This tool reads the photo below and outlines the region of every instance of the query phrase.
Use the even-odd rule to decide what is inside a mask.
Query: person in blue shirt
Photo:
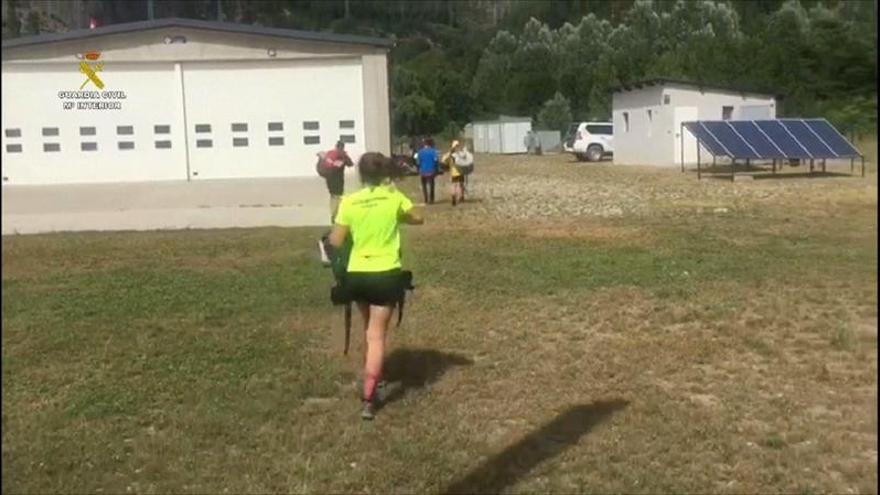
[[[432,139],[427,137],[423,142],[422,147],[417,154],[417,159],[422,188],[425,204],[434,204],[435,179],[438,171],[439,158]]]

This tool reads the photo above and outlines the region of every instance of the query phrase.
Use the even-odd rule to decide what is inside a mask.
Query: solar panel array
[[[775,120],[709,121],[696,121],[683,124],[713,156],[726,156],[733,159],[817,159],[854,158],[862,156],[858,150],[851,144],[829,123],[824,119],[779,119]]]

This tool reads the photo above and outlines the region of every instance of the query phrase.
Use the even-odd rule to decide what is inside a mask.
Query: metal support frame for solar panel
[[[813,173],[815,160],[821,160],[822,172],[826,172],[826,159],[850,159],[852,175],[855,158],[861,158],[861,176],[865,175],[865,156],[825,119],[790,119],[748,120],[695,121],[683,122],[680,129],[681,149],[681,167],[683,173],[685,168],[684,149],[684,129],[688,131],[697,141],[697,174],[699,180],[702,174],[700,150],[704,148],[713,156],[713,164],[719,155],[731,159],[731,179],[736,180],[736,160],[745,160],[748,165],[753,160],[772,160],[775,174],[777,161],[810,160],[810,173]]]

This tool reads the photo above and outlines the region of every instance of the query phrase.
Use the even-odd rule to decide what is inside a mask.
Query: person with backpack
[[[330,198],[330,223],[332,226],[344,190],[345,168],[353,166],[353,162],[345,150],[345,144],[340,139],[332,150],[325,152],[318,152],[317,157],[316,172],[324,179]],[[331,262],[328,252],[328,242],[329,232],[326,232],[318,242],[319,255],[324,266],[330,266]]]
[[[345,143],[339,139],[332,150],[318,154],[318,162],[316,166],[317,172],[325,181],[330,197],[331,225],[336,214],[341,197],[344,193],[344,168],[353,166],[353,162],[345,150]]]
[[[369,420],[374,418],[377,401],[377,387],[381,380],[386,335],[394,307],[402,304],[405,290],[411,287],[411,272],[402,271],[399,224],[421,225],[424,220],[408,198],[394,186],[392,181],[399,172],[392,160],[379,153],[369,151],[359,159],[358,168],[363,189],[342,198],[328,242],[335,250],[347,252],[348,258],[346,269],[338,286],[343,294],[336,297],[334,303],[356,302],[365,323],[366,349],[364,363],[362,419]]]
[[[459,144],[456,140],[452,155],[452,159],[461,177],[459,186],[459,202],[464,202],[467,190],[468,180],[469,176],[473,173],[474,165],[474,159],[473,154],[468,151],[466,144]]]
[[[455,140],[451,143],[450,150],[444,154],[441,160],[442,166],[445,170],[449,171],[451,187],[451,203],[453,207],[464,201],[463,188],[464,176],[455,159],[455,154],[459,149],[460,145],[459,141]]]

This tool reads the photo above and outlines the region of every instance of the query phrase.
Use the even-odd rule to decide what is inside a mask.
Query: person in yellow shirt
[[[458,167],[454,158],[454,154],[459,151],[460,145],[459,141],[456,140],[451,143],[451,149],[442,156],[441,161],[444,167],[449,171],[451,182],[451,199],[452,207],[463,201],[463,189],[464,175]]]
[[[379,153],[370,152],[363,155],[357,163],[363,189],[342,198],[328,242],[335,248],[341,248],[349,235],[352,242],[345,283],[350,299],[357,304],[365,323],[365,346],[362,419],[373,419],[376,408],[376,388],[381,379],[386,334],[394,306],[401,300],[405,288],[402,273],[400,242],[400,224],[420,225],[423,219],[410,200],[392,184],[392,180],[398,173],[391,159]]]

